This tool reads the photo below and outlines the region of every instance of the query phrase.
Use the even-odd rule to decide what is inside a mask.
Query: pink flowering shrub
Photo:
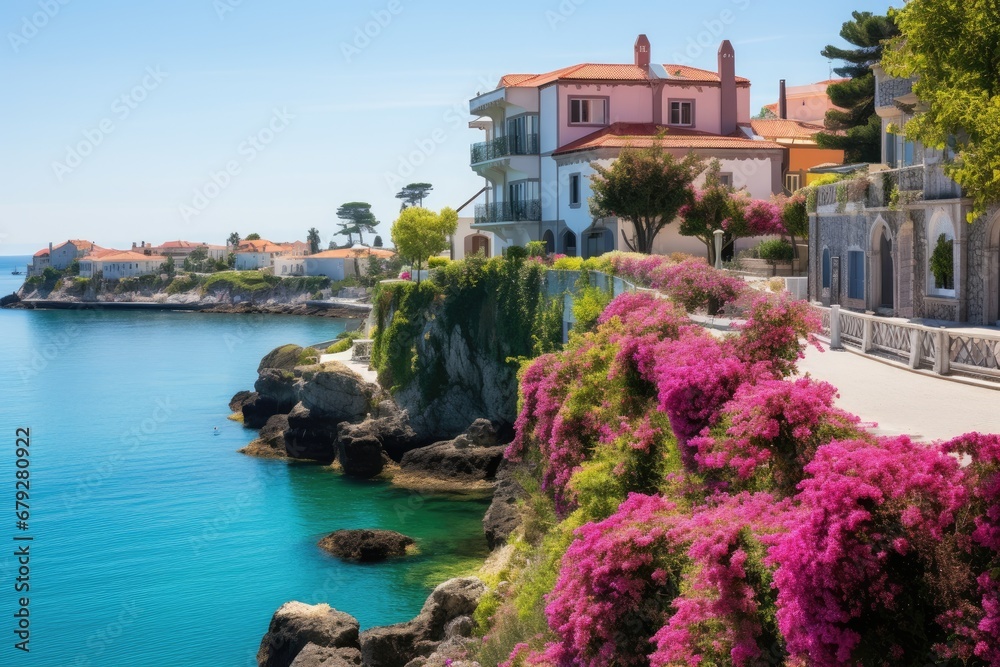
[[[675,340],[664,341],[654,346],[638,350],[635,355],[640,374],[657,388],[658,409],[668,415],[672,429],[682,450],[685,464],[690,470],[694,467],[693,449],[687,445],[690,439],[717,422],[721,409],[733,396],[744,378],[745,366],[731,353],[728,346],[700,330],[694,330]]]
[[[973,655],[994,667],[1000,665],[1000,436],[972,433],[960,437],[944,445],[947,451],[969,458],[970,463],[964,472],[970,498],[969,514],[974,518],[969,528],[971,543],[968,547],[978,590],[979,601],[969,605],[975,613],[950,614],[946,619],[954,637],[961,637],[964,641],[953,639],[947,649],[963,658]]]
[[[708,434],[690,441],[697,450],[695,458],[700,470],[725,482],[730,491],[742,489],[774,489],[785,496],[793,496],[803,476],[803,468],[811,460],[819,446],[835,439],[860,438],[859,418],[832,406],[838,392],[832,385],[807,378],[801,378],[794,381],[766,380],[756,384],[743,384],[723,410],[719,426]]]
[[[798,360],[804,357],[802,338],[822,351],[815,336],[821,325],[819,316],[811,310],[807,302],[794,300],[787,292],[778,295],[761,294],[751,297],[745,321],[740,327],[741,335],[734,339],[734,352],[746,365],[758,367],[759,372],[779,377],[794,374]]]
[[[684,573],[683,593],[672,604],[674,611],[667,624],[651,638],[657,648],[650,657],[652,667],[702,664],[744,666],[782,665],[786,653],[774,620],[775,594],[771,584],[771,572],[765,564],[766,548],[777,540],[793,514],[790,500],[778,501],[768,494],[713,497],[709,505],[697,509],[671,533],[672,541],[685,544],[691,564]]]
[[[771,552],[777,588],[777,620],[791,656],[815,667],[840,665],[925,664],[933,659],[933,646],[948,639],[942,627],[933,622],[947,609],[947,587],[941,583],[955,566],[939,549],[968,498],[957,461],[940,450],[901,437],[870,442],[862,440],[835,442],[822,446],[808,465],[799,496],[802,516]]]
[[[746,194],[735,194],[732,199],[732,206],[734,214],[727,220],[723,222],[723,229],[736,237],[743,237],[786,234],[782,219],[782,208],[774,202],[764,200],[750,199]]]
[[[662,497],[633,494],[623,503],[616,514],[601,522],[588,524],[577,530],[577,539],[565,553],[560,574],[546,609],[550,627],[559,638],[545,650],[547,664],[591,667],[645,665],[652,649],[650,638],[665,622],[669,605],[679,592],[678,579],[683,560],[668,536],[676,521],[676,506]]]
[[[714,314],[725,305],[735,302],[747,289],[745,281],[709,266],[702,260],[693,259],[663,268],[661,279],[656,287],[663,291],[688,311],[708,310],[709,314]]]
[[[659,255],[648,255],[637,253],[614,252],[606,255],[610,262],[611,268],[614,274],[648,287],[658,287],[661,282],[664,269],[672,263],[667,257]]]
[[[404,271],[400,273],[399,278],[400,280],[404,280],[408,281],[412,279],[411,273],[408,271]]]

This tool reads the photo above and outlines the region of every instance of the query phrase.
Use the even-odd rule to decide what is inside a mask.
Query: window
[[[800,189],[801,178],[800,174],[786,174],[785,181],[785,188],[788,192],[793,193]]]
[[[720,184],[726,187],[734,188],[733,174],[729,172],[720,172],[719,176],[719,180]]]
[[[831,288],[832,282],[832,262],[830,250],[828,248],[824,248],[822,255],[822,288],[827,289]]]
[[[849,275],[848,297],[851,299],[863,300],[865,297],[865,268],[864,270],[865,257],[864,252],[855,250],[848,251]]]
[[[694,114],[693,110],[694,106],[694,101],[670,101],[669,124],[673,125],[688,126],[694,125]]]
[[[597,125],[607,125],[607,99],[603,98],[570,98],[570,124]]]
[[[885,139],[886,163],[890,168],[896,168],[896,136],[892,134],[887,133],[884,135]]]
[[[569,180],[569,200],[570,206],[576,208],[581,206],[581,174],[575,173],[570,175]]]

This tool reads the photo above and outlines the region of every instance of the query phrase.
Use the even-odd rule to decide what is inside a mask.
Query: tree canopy
[[[338,208],[336,215],[342,221],[336,235],[346,235],[350,246],[354,234],[358,235],[360,243],[364,243],[363,232],[374,233],[378,222],[371,210],[371,204],[364,202],[348,202]]]
[[[251,233],[244,239],[248,241],[260,240],[261,238],[259,234],[255,233]]]
[[[650,254],[656,236],[675,219],[679,211],[691,198],[690,184],[704,168],[703,160],[691,153],[681,159],[676,159],[657,143],[647,148],[625,147],[609,168],[595,162],[591,165],[596,173],[592,178],[591,214],[596,218],[615,217],[633,224],[632,238],[625,237],[625,244],[633,251]]]
[[[319,231],[315,227],[308,229],[307,238],[310,248],[310,254],[315,254],[319,252],[320,248],[321,240]]]
[[[396,198],[402,200],[401,210],[413,206],[423,207],[424,200],[434,187],[429,183],[411,183],[403,188],[400,192],[396,194]]]
[[[438,213],[419,207],[408,207],[401,212],[391,229],[391,237],[400,255],[413,263],[419,281],[419,272],[427,259],[442,252],[448,248],[448,237],[457,230],[458,213],[449,207]]]
[[[717,159],[712,159],[706,171],[704,185],[700,188],[691,188],[690,201],[680,211],[681,219],[678,232],[682,235],[698,238],[705,246],[709,263],[713,264],[715,260],[715,249],[714,234],[715,230],[725,230],[725,223],[733,216],[734,208],[733,199],[734,189],[721,181],[721,165]],[[724,239],[724,246],[730,245],[735,238],[729,233]]]
[[[846,162],[879,162],[881,158],[881,121],[875,113],[875,82],[872,67],[880,62],[886,40],[900,34],[891,16],[855,11],[851,20],[844,23],[840,32],[840,37],[857,48],[847,49],[829,45],[820,52],[822,56],[831,60],[839,60],[844,63],[835,69],[836,74],[849,80],[829,85],[827,91],[831,102],[840,108],[829,110],[826,115],[825,126],[830,132],[817,134],[817,142],[821,147],[844,150]]]
[[[938,0],[911,0],[901,9],[890,12],[902,33],[884,53],[883,66],[892,76],[916,78],[913,89],[920,102],[918,113],[902,128],[908,139],[921,141],[927,147],[953,150],[956,157],[945,166],[948,175],[968,191],[973,203],[970,222],[985,213],[989,205],[1000,201],[1000,87],[1000,20],[995,3],[976,0],[961,2]]]

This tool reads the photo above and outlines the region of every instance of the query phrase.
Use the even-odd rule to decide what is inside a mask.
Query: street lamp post
[[[724,234],[723,230],[714,230],[715,242],[715,269],[722,269],[722,260],[721,256],[723,247]]]

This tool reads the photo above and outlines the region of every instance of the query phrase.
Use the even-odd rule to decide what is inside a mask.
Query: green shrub
[[[612,295],[609,291],[596,287],[589,286],[577,292],[573,302],[573,313],[575,321],[573,328],[574,333],[583,333],[591,330],[595,327],[600,316],[612,299]]]
[[[809,186],[806,192],[806,207],[807,213],[816,213],[818,208],[818,191],[816,187]]]
[[[945,234],[940,234],[931,256],[930,267],[935,279],[935,289],[954,289],[954,241],[946,238]]]
[[[529,257],[543,258],[547,256],[547,244],[543,241],[532,241],[527,244],[526,247]]]
[[[529,252],[527,248],[520,246],[509,246],[505,252],[505,258],[512,261],[523,260],[528,258]]]
[[[841,214],[845,212],[849,197],[848,188],[847,183],[841,182],[837,184],[836,190],[837,206],[836,211]]]
[[[201,282],[197,276],[191,275],[184,275],[176,277],[170,281],[166,288],[167,295],[173,295],[190,292],[198,287]]]
[[[351,348],[353,341],[344,339],[346,340],[341,340],[329,346],[326,351],[326,354],[338,354],[346,351]]]
[[[557,270],[574,271],[579,271],[583,270],[583,265],[584,261],[583,258],[577,257],[561,257],[553,262],[553,268]]]
[[[428,259],[427,264],[429,269],[441,268],[448,265],[452,261],[448,258],[439,256],[435,256]]]
[[[812,181],[809,185],[809,187],[814,188],[826,185],[837,183],[843,180],[844,176],[837,174],[825,174]]]
[[[772,239],[760,242],[756,248],[756,253],[759,258],[770,262],[785,261],[791,261],[794,257],[794,250],[790,243],[783,239]]]

